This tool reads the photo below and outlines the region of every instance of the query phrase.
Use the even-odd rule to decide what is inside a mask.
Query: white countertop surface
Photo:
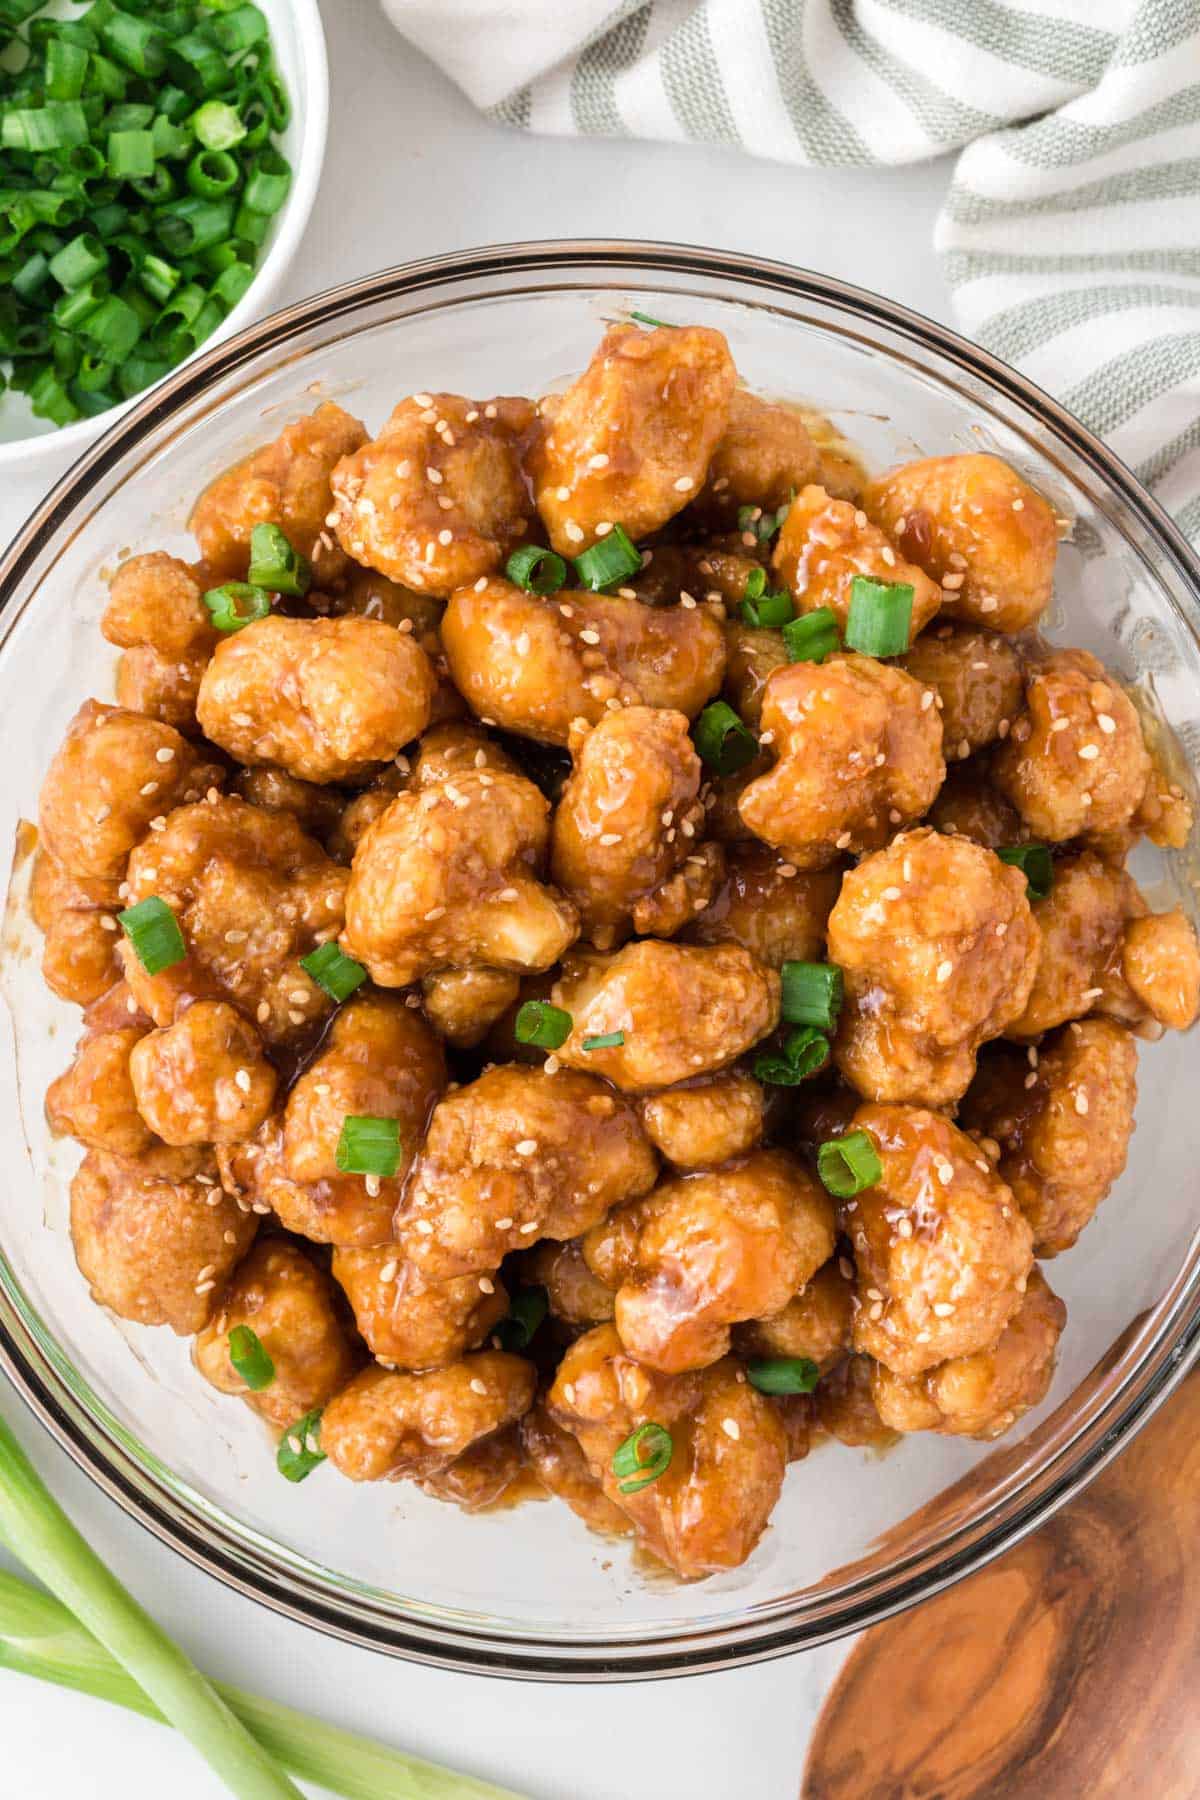
[[[611,236],[672,240],[766,254],[877,289],[933,317],[948,320],[946,293],[930,249],[934,216],[948,177],[948,162],[899,171],[804,171],[759,162],[721,151],[614,141],[535,140],[490,124],[392,31],[371,0],[323,0],[332,78],[330,140],[323,182],[306,239],[280,300],[285,302],[388,264],[474,245],[525,238]],[[726,1674],[613,1688],[532,1685],[446,1674],[342,1646],[235,1597],[164,1548],[99,1493],[51,1443],[12,1394],[0,1387],[0,1407],[89,1541],[203,1668],[338,1723],[495,1780],[539,1800],[795,1800],[811,1725],[844,1652],[841,1646]],[[224,1790],[189,1748],[168,1731],[91,1700],[0,1672],[0,1792],[20,1800],[214,1800]],[[0,490],[0,540],[6,540],[51,483],[46,477]]]

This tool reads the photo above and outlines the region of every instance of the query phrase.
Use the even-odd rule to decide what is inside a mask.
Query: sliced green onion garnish
[[[497,1324],[494,1334],[505,1351],[518,1353],[526,1349],[548,1312],[548,1298],[545,1288],[537,1286],[519,1289],[511,1298],[508,1315]]]
[[[109,174],[115,179],[144,179],[153,176],[155,160],[155,147],[153,135],[149,130],[136,130],[110,131],[107,144],[107,161]]]
[[[271,596],[262,588],[246,582],[230,582],[203,594],[203,601],[211,615],[213,626],[219,631],[227,633],[235,632],[268,616],[271,611]]]
[[[756,565],[747,576],[744,590],[743,599],[752,602],[761,598],[766,590],[766,569],[761,565]]]
[[[300,959],[300,965],[329,996],[339,1003],[345,1001],[367,978],[367,970],[363,965],[346,955],[334,941],[328,941]]]
[[[320,1446],[320,1430],[323,1408],[316,1408],[307,1413],[286,1430],[279,1443],[276,1459],[277,1469],[286,1479],[294,1483],[302,1482],[326,1457]]]
[[[213,150],[230,150],[246,137],[247,129],[237,108],[227,102],[212,100],[204,103],[191,117],[190,125],[195,138],[203,147]]]
[[[716,701],[707,706],[695,721],[692,736],[697,751],[703,761],[719,775],[733,774],[753,761],[759,751],[758,741],[737,713],[725,701]]]
[[[553,1051],[565,1042],[572,1029],[572,1018],[569,1012],[544,1001],[524,1002],[517,1013],[514,1028],[514,1036],[518,1043],[535,1046]]]
[[[819,1072],[827,1065],[830,1055],[829,1039],[814,1026],[801,1026],[789,1033],[785,1039],[781,1051],[766,1051],[756,1056],[753,1068],[754,1077],[765,1084],[780,1086],[795,1086]]]
[[[790,663],[805,662],[821,663],[839,647],[836,617],[831,608],[821,607],[784,624],[782,632],[784,646]]]
[[[614,1475],[618,1477],[618,1491],[623,1494],[632,1494],[640,1491],[661,1477],[671,1463],[673,1442],[670,1432],[659,1423],[647,1421],[640,1426],[624,1440],[612,1456],[610,1467]]]
[[[840,1199],[852,1197],[876,1184],[882,1178],[882,1165],[873,1141],[865,1130],[855,1130],[835,1139],[824,1142],[818,1147],[817,1162],[819,1177],[829,1193]]]
[[[251,533],[248,579],[250,585],[277,593],[300,597],[307,593],[311,583],[311,565],[305,557],[295,550],[282,530],[275,524],[260,523],[254,526]]]
[[[850,599],[845,634],[845,647],[871,657],[889,657],[902,654],[909,646],[914,595],[914,586],[908,583],[885,583],[856,575],[851,582]]]
[[[1004,863],[1020,868],[1027,878],[1027,898],[1031,901],[1046,899],[1053,885],[1054,873],[1051,852],[1046,846],[1038,843],[1029,843],[1023,845],[1003,847],[994,852]]]
[[[237,1325],[230,1330],[228,1336],[229,1360],[235,1371],[252,1391],[262,1391],[274,1381],[276,1372],[275,1364],[264,1348],[257,1334],[248,1325]]]
[[[589,1052],[609,1048],[623,1046],[626,1037],[623,1030],[586,1037],[582,1040],[582,1051]]]
[[[781,1016],[784,1021],[793,1024],[814,1026],[823,1031],[830,1031],[835,1027],[843,999],[844,984],[842,970],[837,964],[811,963],[788,960],[781,967]]]
[[[186,944],[176,916],[167,903],[158,896],[151,896],[117,914],[118,921],[146,973],[153,976],[182,960],[186,955]]]
[[[107,268],[108,254],[98,239],[85,232],[71,241],[49,261],[49,272],[62,288],[70,292],[82,287]]]
[[[669,324],[641,311],[632,311],[629,315],[630,319],[652,328],[672,328]]]
[[[744,622],[754,628],[779,629],[794,618],[794,604],[790,593],[779,591],[763,594],[756,600],[745,599],[740,604],[740,614]]]
[[[394,1177],[399,1166],[401,1154],[398,1119],[373,1115],[348,1115],[344,1118],[336,1153],[336,1166],[340,1172],[387,1178]]]
[[[153,78],[162,74],[167,65],[167,39],[144,19],[114,9],[100,21],[101,40],[115,61],[140,76]],[[100,9],[91,8],[92,16]]]
[[[763,1393],[774,1395],[806,1394],[813,1391],[819,1378],[819,1366],[808,1357],[753,1359],[747,1364],[747,1377],[750,1384]]]
[[[551,550],[531,545],[523,545],[511,553],[506,564],[506,577],[515,585],[529,592],[542,596],[553,594],[562,588],[567,578],[566,561]]]
[[[740,533],[752,535],[759,543],[768,543],[778,532],[787,516],[791,504],[790,500],[776,510],[767,510],[751,505],[744,505],[737,510],[737,526]]]
[[[641,555],[620,524],[614,524],[612,530],[573,560],[578,579],[583,588],[592,591],[600,591],[637,573],[642,565]]]

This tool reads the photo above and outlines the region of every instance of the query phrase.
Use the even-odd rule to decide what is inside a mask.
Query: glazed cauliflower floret
[[[547,970],[578,935],[575,907],[537,878],[549,835],[549,804],[533,783],[518,775],[471,768],[453,780],[400,794],[366,834],[356,851],[346,901],[345,951],[365,964],[376,982],[397,987],[443,968],[479,965],[518,972]]]
[[[819,1382],[814,1395],[817,1427],[848,1447],[882,1448],[896,1442],[896,1435],[881,1419],[874,1403],[873,1384],[877,1366],[869,1356],[851,1354],[833,1367]]]
[[[438,1474],[476,1444],[518,1420],[531,1405],[536,1381],[532,1365],[512,1355],[484,1350],[442,1368],[418,1374],[390,1372],[376,1365],[361,1372],[327,1404],[322,1421],[321,1447],[342,1474],[355,1481],[422,1479]]]
[[[867,514],[891,536],[905,556],[928,572],[944,588],[943,609],[964,621],[1008,633],[1018,633],[1035,624],[1051,597],[1058,536],[1054,509],[1005,462],[989,454],[970,453],[924,459],[907,464],[868,484],[861,501]]]
[[[265,767],[243,768],[233,779],[229,791],[262,811],[288,813],[306,833],[328,847],[328,841],[338,836],[346,804],[346,796],[328,787],[302,780],[279,768]]]
[[[1064,1303],[1056,1297],[1035,1265],[1020,1304],[994,1345],[950,1360],[917,1376],[899,1376],[880,1363],[873,1369],[872,1392],[876,1408],[885,1425],[903,1432],[928,1430],[986,1440],[998,1437],[1045,1397],[1053,1375],[1056,1349],[1068,1313]]]
[[[853,1246],[858,1271],[853,1346],[901,1375],[916,1375],[952,1358],[992,1346],[1019,1306],[1033,1265],[1032,1233],[1011,1192],[973,1141],[941,1114],[911,1107],[865,1104],[855,1114],[854,1127],[870,1134],[882,1165],[880,1181],[839,1207],[839,1222]]]
[[[158,1026],[170,1026],[183,1003],[197,999],[225,999],[254,1020],[265,1043],[276,1046],[317,1025],[332,1010],[329,998],[298,961],[341,929],[347,871],[332,862],[287,814],[262,812],[240,800],[228,797],[178,808],[130,857],[127,876],[129,907],[153,895],[163,899],[176,914],[188,952],[184,959],[152,975],[146,972],[130,944],[121,946],[125,973],[134,996]]]
[[[1037,1255],[1047,1258],[1071,1247],[1123,1170],[1134,1125],[1137,1052],[1135,1040],[1120,1026],[1103,1018],[1070,1023],[1044,1041],[1032,1068],[1025,1056],[1005,1045],[987,1051],[961,1109],[962,1127],[1000,1146],[999,1171],[1032,1228]]]
[[[179,1335],[191,1335],[206,1324],[223,1281],[249,1248],[259,1222],[222,1194],[208,1152],[158,1149],[134,1159],[94,1149],[88,1151],[71,1185],[71,1233],[77,1262],[95,1300],[121,1317],[142,1325],[167,1325]]]
[[[522,1446],[528,1464],[547,1493],[563,1501],[594,1533],[615,1537],[631,1535],[633,1528],[631,1518],[604,1495],[600,1480],[592,1472],[577,1438],[555,1422],[540,1401],[521,1419],[519,1428]]]
[[[834,1252],[834,1215],[827,1194],[799,1163],[781,1151],[758,1150],[737,1163],[710,1174],[683,1176],[663,1183],[646,1203],[631,1273],[616,1295],[615,1322],[626,1350],[646,1366],[671,1374],[712,1364],[729,1352],[731,1324],[778,1312]]]
[[[706,908],[696,918],[685,934],[688,941],[704,944],[731,943],[740,945],[769,967],[779,969],[786,960],[817,961],[823,958],[828,916],[839,892],[841,877],[839,870],[800,871],[766,846],[746,844],[727,852],[724,877]]]
[[[760,1084],[747,1074],[730,1071],[648,1095],[638,1103],[644,1129],[654,1146],[669,1163],[684,1169],[714,1167],[750,1150],[762,1137],[766,1096]]]
[[[442,601],[431,594],[419,592],[389,579],[376,570],[352,563],[334,595],[329,597],[329,611],[336,616],[359,616],[384,623],[405,632],[411,631],[415,641],[430,655],[437,649],[437,634],[444,608]]]
[[[613,1317],[615,1293],[594,1274],[584,1258],[581,1238],[559,1243],[545,1241],[521,1259],[522,1277],[528,1284],[545,1288],[550,1314],[572,1325],[591,1325],[608,1321]]]
[[[114,697],[118,706],[126,711],[144,715],[171,727],[185,736],[195,736],[199,730],[196,719],[196,707],[200,686],[209,658],[209,651],[191,652],[177,658],[169,658],[150,646],[136,646],[123,652],[118,660],[114,686]]]
[[[119,926],[115,915],[125,905],[116,879],[71,875],[40,847],[34,859],[29,890],[29,909],[34,922],[44,935],[42,972],[48,986],[58,997],[84,1007],[93,1003],[122,978],[118,950]]]
[[[728,423],[737,374],[723,334],[706,328],[686,326],[644,331],[635,325],[615,325],[606,332],[589,366],[566,392],[541,403],[547,428],[532,460],[537,507],[555,550],[573,558],[604,533],[598,528],[620,523],[635,542],[661,528],[700,492],[711,457]]]
[[[318,589],[337,580],[347,566],[346,557],[330,536],[325,523],[332,503],[330,478],[335,465],[367,441],[364,426],[331,401],[282,430],[279,437],[222,473],[201,493],[188,523],[215,581],[246,578],[253,526],[268,522],[282,529],[294,549],[311,561]]]
[[[419,592],[443,597],[497,568],[524,533],[532,507],[521,464],[536,426],[535,411],[530,401],[513,397],[480,402],[445,393],[410,396],[397,405],[377,438],[344,459],[333,472],[334,530],[343,549],[356,560]]]
[[[958,835],[991,849],[1015,846],[1028,840],[1029,834],[1015,809],[991,782],[987,756],[951,768],[927,816],[927,822],[942,834]]]
[[[618,704],[672,708],[692,718],[720,688],[725,658],[720,625],[706,606],[650,608],[634,598],[566,590],[545,600],[495,576],[484,584],[460,589],[449,600],[441,633],[451,677],[476,716],[503,729],[545,743],[566,746],[574,719],[594,725]]]
[[[196,1337],[192,1355],[197,1370],[219,1392],[239,1396],[270,1423],[283,1430],[323,1404],[350,1379],[357,1364],[330,1280],[298,1246],[279,1238],[256,1242],[220,1295],[218,1310]],[[253,1391],[230,1360],[230,1335],[238,1326],[251,1329],[275,1368],[269,1385]]]
[[[520,774],[520,770],[511,756],[474,721],[453,721],[432,726],[422,737],[412,763],[410,784],[414,790],[443,786],[473,769],[493,773]]]
[[[493,1025],[517,1000],[520,990],[520,976],[510,971],[481,967],[443,970],[422,979],[422,996],[425,1013],[440,1035],[457,1048],[471,1048],[483,1041]]]
[[[779,1017],[780,977],[737,945],[685,946],[649,938],[628,945],[611,957],[578,953],[567,959],[563,974],[552,990],[553,1003],[572,1014],[572,1032],[556,1053],[563,1063],[602,1075],[624,1091],[654,1090],[726,1066],[773,1029]],[[587,1048],[590,1039],[621,1033],[621,1043]]]
[[[527,1248],[540,1237],[565,1240],[577,1236],[622,1201],[648,1191],[656,1177],[656,1159],[631,1105],[591,1076],[510,1065],[491,1068],[473,1082],[447,1095],[433,1111],[423,1151],[395,1226],[404,1254],[428,1281],[495,1268],[510,1250]]]
[[[1121,976],[1136,1005],[1145,1011],[1159,1026],[1182,1031],[1195,1022],[1200,1004],[1200,952],[1194,927],[1178,907],[1166,913],[1132,918],[1124,928],[1121,953]],[[1104,996],[1100,1003],[1101,1010],[1117,1012]]]
[[[182,659],[194,653],[210,654],[219,638],[203,600],[205,572],[161,551],[130,557],[119,566],[111,581],[109,599],[101,621],[101,633],[111,643],[123,649],[149,646],[168,659]]]
[[[337,1248],[333,1253],[332,1274],[345,1293],[354,1313],[355,1323],[372,1354],[387,1365],[412,1370],[445,1366],[480,1344],[509,1308],[506,1289],[490,1276],[474,1274],[455,1276],[445,1281],[428,1283],[398,1256],[394,1243],[370,1248]]]
[[[644,929],[638,914],[693,848],[703,831],[705,812],[698,798],[702,766],[690,739],[686,715],[663,709],[629,706],[571,734],[575,767],[564,788],[553,819],[550,866],[552,877],[579,909],[582,934],[600,949],[610,949],[636,929]]]
[[[120,1156],[135,1157],[154,1146],[156,1138],[139,1111],[130,1072],[130,1055],[143,1035],[143,1027],[130,1025],[114,1030],[88,1032],[80,1041],[70,1068],[48,1087],[45,1106],[47,1121],[54,1136],[70,1136],[88,1148],[111,1151]]]
[[[1079,650],[1058,651],[1031,670],[1026,687],[1027,714],[1020,718],[993,760],[993,776],[1035,838],[1058,843],[1085,833],[1118,831],[1132,820],[1145,793],[1151,770],[1138,715],[1130,700],[1095,658]]]
[[[767,682],[776,669],[788,666],[789,658],[780,630],[752,627],[732,618],[723,625],[726,653],[726,663],[723,696],[748,726],[757,732],[762,723],[762,708]]]
[[[641,1545],[687,1580],[742,1564],[757,1544],[780,1492],[787,1458],[787,1443],[783,1425],[772,1403],[745,1381],[739,1364],[732,1358],[680,1375],[666,1375],[644,1368],[625,1351],[614,1327],[603,1324],[576,1341],[563,1358],[545,1404],[552,1420],[577,1438],[592,1476],[600,1482],[603,1495],[632,1521]],[[622,1493],[610,1462],[621,1444],[647,1420],[668,1430],[673,1445],[667,1470],[639,1491]]]
[[[203,675],[197,703],[197,717],[206,736],[241,764],[277,764],[303,780],[321,783],[350,780],[391,757],[422,732],[429,721],[436,681],[429,659],[410,637],[387,625],[364,618],[294,619],[273,615],[245,627],[219,645]]]
[[[906,671],[936,692],[939,701],[946,759],[960,761],[1007,735],[1023,706],[1023,686],[1020,661],[1011,643],[998,633],[962,625],[943,625],[922,634],[903,659]]]
[[[172,727],[142,715],[88,700],[77,712],[43,780],[39,806],[39,834],[43,849],[70,875],[120,881],[130,851],[146,837],[153,820],[198,797],[222,778],[214,765],[202,763],[191,745]]]
[[[909,644],[937,612],[943,598],[938,586],[921,568],[899,554],[885,534],[854,503],[833,498],[819,485],[804,486],[790,505],[775,546],[771,565],[785,587],[790,590],[801,614],[828,607],[835,613],[839,631],[844,633],[849,619],[852,585],[857,576],[885,584],[905,584],[914,588]]]
[[[777,670],[767,682],[762,713],[763,733],[777,758],[772,768],[745,788],[738,805],[743,820],[753,834],[778,848],[797,868],[826,868],[845,850],[855,855],[881,846],[896,829],[925,814],[944,778],[941,725],[931,691],[898,668],[861,656],[837,656],[821,665],[802,661]]]
[[[807,485],[819,478],[819,454],[800,412],[792,406],[770,402],[740,386],[733,390],[725,430],[712,454],[704,487],[694,507],[713,527],[732,529],[738,511],[744,504],[775,510],[786,504]]]
[[[129,1056],[129,1072],[139,1112],[159,1138],[175,1147],[236,1142],[252,1136],[270,1112],[278,1079],[255,1028],[226,1002],[198,1001],[187,1008],[174,1023],[141,1037]]]
[[[811,1360],[824,1374],[850,1350],[854,1304],[854,1270],[847,1257],[834,1257],[825,1262],[780,1311],[734,1326],[733,1341],[736,1352],[747,1358]]]
[[[291,1180],[284,1159],[284,1122],[282,1113],[275,1112],[248,1141],[215,1149],[224,1188],[252,1210],[262,1214],[273,1213],[283,1227],[316,1243],[372,1246],[390,1242],[397,1194],[393,1183],[350,1175],[308,1183]]]
[[[472,1445],[444,1469],[418,1480],[417,1486],[429,1497],[458,1506],[463,1512],[472,1513],[493,1506],[521,1476],[527,1465],[518,1422]]]
[[[1026,895],[1026,875],[976,844],[923,829],[903,834],[847,874],[828,923],[828,958],[843,969],[846,996],[833,1053],[845,1080],[870,1098],[941,1106],[957,1100],[969,1085],[979,1044],[1002,1033],[1022,1012],[1036,973],[1039,935]]]

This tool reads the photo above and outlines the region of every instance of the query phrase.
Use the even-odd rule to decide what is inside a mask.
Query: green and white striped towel
[[[539,132],[608,134],[724,143],[764,157],[806,164],[902,164],[962,147],[936,231],[936,246],[963,330],[1050,390],[1129,461],[1194,541],[1200,542],[1200,0],[767,0],[387,0],[382,2],[402,31],[437,61],[480,107],[509,124]]]

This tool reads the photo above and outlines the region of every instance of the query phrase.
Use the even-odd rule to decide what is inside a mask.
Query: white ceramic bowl
[[[255,0],[269,20],[275,55],[291,101],[291,119],[276,143],[292,165],[293,177],[288,197],[273,221],[252,285],[209,338],[184,361],[190,362],[267,311],[293,259],[313,206],[323,163],[327,131],[329,88],[325,41],[317,0]],[[19,467],[24,475],[38,468],[61,470],[153,388],[120,403],[99,415],[61,428],[33,416],[25,395],[7,392],[0,396],[0,474]]]

